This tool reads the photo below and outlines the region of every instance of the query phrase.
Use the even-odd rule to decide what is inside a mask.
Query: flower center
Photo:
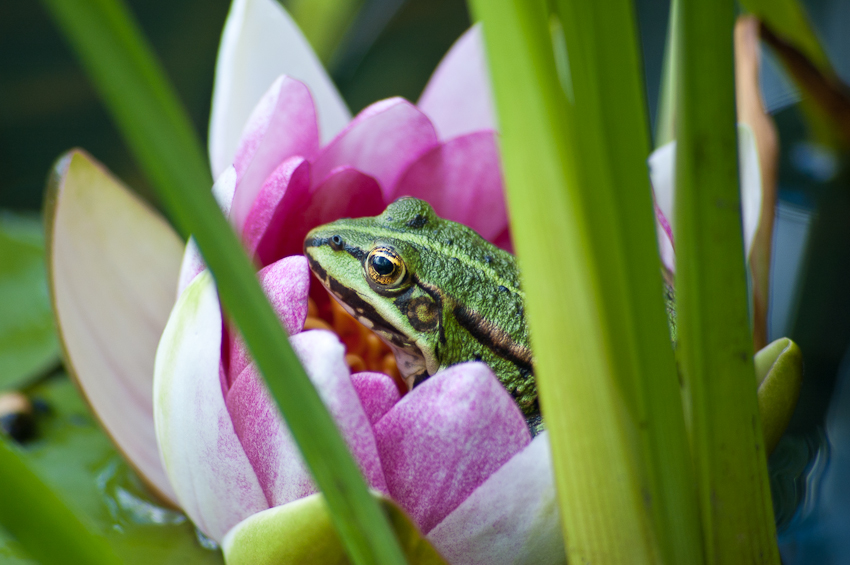
[[[308,313],[303,330],[322,329],[334,332],[340,339],[346,349],[345,360],[352,373],[367,371],[384,373],[393,378],[402,395],[408,391],[408,387],[401,378],[393,352],[376,334],[360,323],[346,311],[333,299],[328,300],[329,305],[322,313],[313,299],[308,298]]]

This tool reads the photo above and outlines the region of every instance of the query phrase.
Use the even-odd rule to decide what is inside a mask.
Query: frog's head
[[[415,378],[421,371],[434,372],[438,364],[434,352],[439,336],[441,309],[438,295],[433,294],[427,281],[421,281],[420,250],[427,246],[428,238],[441,220],[426,202],[413,198],[401,198],[388,206],[380,216],[339,220],[313,229],[305,239],[304,248],[311,270],[334,297],[359,321],[374,331],[396,351],[401,373],[407,379]]]

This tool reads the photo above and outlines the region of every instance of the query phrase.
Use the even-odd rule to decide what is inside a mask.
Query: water
[[[850,354],[846,354],[841,364],[835,390],[827,414],[825,426],[813,434],[785,437],[771,459],[771,479],[777,516],[778,535],[781,554],[784,565],[825,565],[850,563]],[[803,472],[795,474],[803,464]]]

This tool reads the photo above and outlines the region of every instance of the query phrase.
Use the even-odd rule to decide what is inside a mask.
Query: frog
[[[313,274],[343,308],[385,342],[393,350],[401,376],[411,390],[439,371],[463,362],[479,361],[487,364],[513,399],[525,417],[532,435],[537,435],[543,429],[525,311],[525,299],[516,258],[510,253],[490,243],[468,226],[439,217],[428,202],[412,197],[403,197],[391,202],[379,216],[341,219],[315,228],[308,233],[304,242],[304,253]]]

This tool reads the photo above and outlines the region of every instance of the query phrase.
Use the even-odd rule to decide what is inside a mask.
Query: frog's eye
[[[403,260],[392,248],[380,246],[372,249],[366,259],[366,272],[369,278],[372,282],[385,287],[396,285],[402,281],[406,272],[406,268]]]

